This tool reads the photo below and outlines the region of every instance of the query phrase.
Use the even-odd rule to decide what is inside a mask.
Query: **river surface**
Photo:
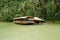
[[[12,23],[0,23],[0,40],[60,40],[60,24],[47,24],[33,25],[20,25]]]

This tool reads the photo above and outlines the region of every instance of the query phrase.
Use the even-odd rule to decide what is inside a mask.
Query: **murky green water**
[[[54,25],[50,24],[36,25],[17,25],[13,23],[0,23],[0,40],[60,40],[60,25],[58,24],[52,24]]]

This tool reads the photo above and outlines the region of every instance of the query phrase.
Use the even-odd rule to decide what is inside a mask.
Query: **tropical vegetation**
[[[42,18],[46,20],[52,21],[56,21],[60,20],[60,0],[0,0],[0,20],[3,20],[8,22],[13,20],[13,18],[21,16],[36,16]]]

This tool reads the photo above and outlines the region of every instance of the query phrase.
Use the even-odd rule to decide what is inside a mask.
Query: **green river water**
[[[33,25],[19,25],[12,23],[0,23],[0,40],[60,40],[60,24],[47,24]]]

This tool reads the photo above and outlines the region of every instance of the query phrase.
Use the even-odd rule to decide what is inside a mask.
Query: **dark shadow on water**
[[[40,24],[15,24],[18,25],[27,26],[38,25],[44,25],[44,23]]]

